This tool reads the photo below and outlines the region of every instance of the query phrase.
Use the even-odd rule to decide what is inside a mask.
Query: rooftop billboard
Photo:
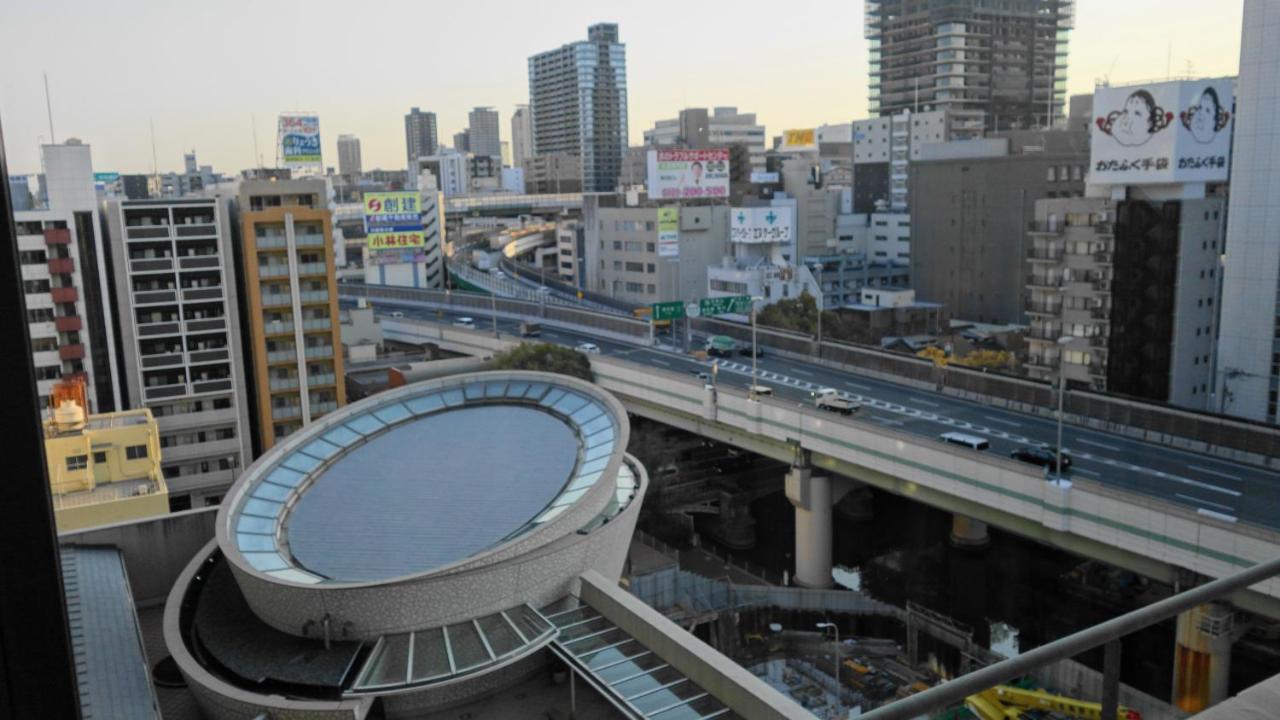
[[[657,149],[648,151],[648,194],[651,199],[679,199],[724,198],[729,195],[730,154],[728,149],[687,150],[683,149]]]

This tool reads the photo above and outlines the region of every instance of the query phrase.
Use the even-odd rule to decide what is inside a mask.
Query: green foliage
[[[572,349],[548,343],[522,343],[517,347],[495,354],[488,368],[496,370],[522,370],[547,372],[563,374],[590,382],[594,381],[588,357]]]
[[[815,334],[818,312],[815,298],[805,291],[797,298],[780,300],[769,305],[757,313],[757,325],[808,334]]]

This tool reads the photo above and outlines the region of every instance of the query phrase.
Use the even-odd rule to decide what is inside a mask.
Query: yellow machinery
[[[1087,702],[1041,690],[1031,690],[1008,686],[997,686],[980,693],[966,697],[965,706],[981,720],[1017,720],[1030,710],[1045,711],[1083,720],[1101,720],[1101,703]],[[1117,711],[1116,720],[1141,720],[1141,715],[1138,711],[1121,707]]]

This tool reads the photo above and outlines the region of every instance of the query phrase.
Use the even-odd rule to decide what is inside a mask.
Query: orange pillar
[[[1231,648],[1234,630],[1233,613],[1226,605],[1206,604],[1180,614],[1177,619],[1174,666],[1173,704],[1180,709],[1192,713],[1199,712],[1227,698]]]

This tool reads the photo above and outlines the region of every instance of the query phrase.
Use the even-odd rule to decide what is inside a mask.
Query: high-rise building
[[[850,125],[854,171],[854,213],[871,213],[879,211],[909,212],[908,182],[910,162],[919,158],[925,144],[947,142],[954,139],[951,114],[947,109],[916,113],[905,111],[892,117],[880,117],[855,121]]]
[[[525,160],[533,156],[531,113],[528,105],[517,105],[511,119],[511,166],[516,167],[521,167]]]
[[[1065,131],[1043,132],[1027,131],[989,139],[926,145],[920,158],[910,163],[910,283],[921,301],[944,303],[951,317],[984,323],[1022,323],[1025,310],[1028,236],[1026,230],[1035,215],[1037,199],[1081,196],[1084,192],[1084,173],[1089,160],[1086,133]]]
[[[468,114],[468,150],[477,156],[489,156],[502,158],[502,151],[500,132],[500,118],[498,112],[490,107],[476,107]]]
[[[644,144],[651,147],[685,147],[693,149],[722,148],[739,144],[748,148],[752,171],[765,171],[766,140],[765,127],[757,123],[755,113],[739,113],[736,107],[716,107],[709,113],[706,108],[690,108],[681,110],[675,119],[657,120],[653,128],[644,132]]]
[[[532,56],[528,61],[530,106],[534,154],[571,153],[580,160],[583,190],[589,192],[609,192],[614,190],[628,144],[625,45],[620,42],[617,24],[601,23],[588,28],[588,39]]]
[[[170,509],[168,493],[161,467],[160,433],[150,411],[146,408],[102,414],[89,414],[86,409],[85,388],[78,378],[60,381],[53,387],[49,417],[43,424],[46,464],[57,527],[63,532],[166,514]]]
[[[467,193],[469,189],[469,175],[470,163],[467,155],[459,152],[448,152],[443,154],[419,158],[416,165],[415,178],[422,172],[430,172],[435,179],[435,185],[446,198]]]
[[[109,201],[105,209],[111,245],[115,298],[124,371],[122,380],[129,407],[150,409],[159,426],[161,448],[165,449],[163,468],[175,510],[217,503],[239,472],[253,461],[246,377],[228,199],[206,198]]]
[[[239,200],[241,224],[243,295],[251,345],[252,375],[256,395],[260,449],[265,450],[307,424],[345,404],[345,385],[339,328],[331,213],[327,206],[325,182],[316,178],[272,181],[242,181]]]
[[[111,412],[123,407],[117,381],[113,311],[103,292],[108,286],[97,194],[94,186],[90,147],[73,139],[64,144],[42,146],[44,207],[15,212],[18,246],[39,395],[45,400],[59,377],[81,376],[88,390],[88,412]]]
[[[871,0],[865,4],[865,33],[870,45],[870,113],[893,116],[903,111],[953,110],[956,130],[960,137],[978,137],[986,130],[1045,127],[1064,110],[1068,34],[1073,25],[1074,0],[1007,0],[997,3],[986,0]]]
[[[439,150],[437,121],[436,114],[432,112],[424,112],[414,106],[404,119],[405,124],[407,160],[406,166],[410,175],[409,181],[413,182],[416,178],[417,159],[424,156],[435,155]]]
[[[354,177],[360,175],[362,171],[361,144],[358,137],[349,134],[339,135],[337,142],[339,167],[339,174],[349,177]]]
[[[1271,109],[1280,104],[1280,88],[1272,81],[1280,75],[1280,45],[1273,40],[1280,31],[1280,6],[1268,0],[1245,0],[1231,175],[1232,190],[1229,205],[1216,378],[1218,411],[1275,424],[1280,418],[1280,238],[1276,234],[1276,208],[1280,207],[1280,165],[1271,149],[1280,147],[1280,120]]]
[[[462,153],[466,153],[470,151],[470,140],[469,131],[465,129],[458,132],[453,135],[453,149],[457,152]]]

